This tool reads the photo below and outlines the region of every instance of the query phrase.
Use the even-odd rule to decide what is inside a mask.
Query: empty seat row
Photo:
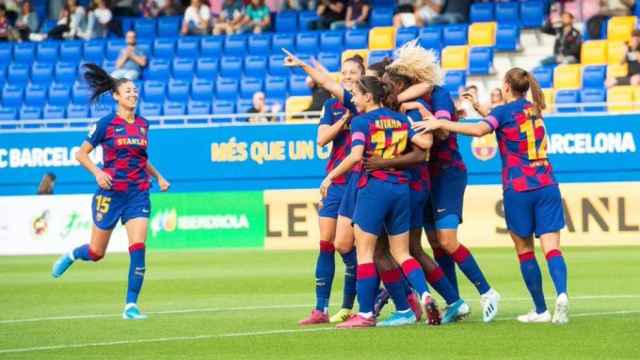
[[[568,65],[559,65],[554,69],[547,67],[539,67],[534,69],[533,73],[542,88],[569,89],[594,88],[603,88],[607,76],[612,77],[620,77],[626,75],[626,65],[592,66],[584,66],[577,64],[570,64]]]
[[[548,110],[562,113],[583,111],[592,112],[624,112],[637,111],[639,108],[636,103],[640,102],[640,87],[636,86],[616,86],[607,90],[602,88],[597,89],[593,88],[578,90],[563,89],[563,90],[545,89],[545,97],[550,106]],[[580,105],[582,104],[591,104],[589,105]]]
[[[489,3],[485,2],[472,4],[470,8],[470,19],[471,23],[478,22],[496,21],[500,23],[514,23],[521,24],[526,28],[538,28],[542,26],[544,19],[544,1],[540,0],[531,0],[519,2],[505,2]]]

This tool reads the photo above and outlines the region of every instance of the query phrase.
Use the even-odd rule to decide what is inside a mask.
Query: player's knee
[[[353,244],[352,242],[342,241],[336,241],[334,244],[336,251],[337,251],[341,254],[346,254],[350,252],[353,248]]]
[[[106,252],[105,249],[101,248],[98,248],[90,247],[89,251],[90,253],[91,259],[94,261],[98,261],[104,258]]]

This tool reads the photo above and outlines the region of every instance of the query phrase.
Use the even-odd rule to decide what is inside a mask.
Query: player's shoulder
[[[114,112],[100,118],[91,125],[90,127],[92,131],[90,132],[93,132],[97,130],[101,130],[103,131],[115,120],[116,116],[115,112]]]
[[[149,121],[144,117],[138,114],[136,114],[136,121],[140,123],[143,126],[148,128],[149,126]]]

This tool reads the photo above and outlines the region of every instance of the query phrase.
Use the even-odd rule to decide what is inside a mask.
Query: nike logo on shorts
[[[437,213],[441,213],[446,211],[446,209],[437,209],[437,211],[436,209]]]
[[[144,209],[143,208],[142,213],[149,213],[149,210],[148,209]]]

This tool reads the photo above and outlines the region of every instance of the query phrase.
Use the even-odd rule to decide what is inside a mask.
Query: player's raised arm
[[[430,132],[438,130],[444,130],[476,137],[481,137],[493,131],[492,127],[488,124],[491,118],[486,119],[488,120],[483,120],[477,123],[473,124],[462,123],[439,119],[423,122],[414,123],[413,128],[418,132]]]
[[[314,67],[301,60],[293,54],[285,49],[282,49],[287,55],[284,61],[285,66],[292,67],[300,67],[311,77],[314,82],[325,89],[342,102],[344,89],[342,87],[329,73],[319,68]]]
[[[405,90],[398,94],[397,101],[400,103],[411,101],[419,98],[427,94],[432,89],[432,85],[428,83],[419,83],[411,86]]]

